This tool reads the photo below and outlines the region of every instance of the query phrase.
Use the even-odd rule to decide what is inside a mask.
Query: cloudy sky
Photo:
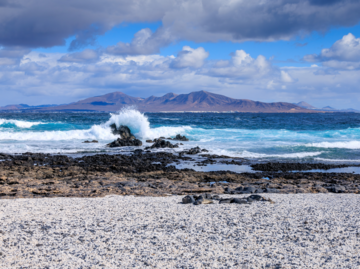
[[[270,102],[279,101],[294,102],[305,101],[320,108],[329,105],[339,109],[350,108],[360,109],[360,0],[350,0],[171,0],[0,0],[0,105],[24,103],[31,105],[68,103],[84,98],[116,91],[139,97],[160,96],[168,92],[183,93],[204,90],[237,98]]]

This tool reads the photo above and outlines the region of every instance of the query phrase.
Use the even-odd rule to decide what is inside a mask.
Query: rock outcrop
[[[142,141],[138,139],[136,139],[129,128],[129,127],[121,125],[118,129],[115,124],[110,125],[113,134],[118,135],[120,135],[120,138],[106,145],[109,147],[115,147],[134,146],[142,146]]]

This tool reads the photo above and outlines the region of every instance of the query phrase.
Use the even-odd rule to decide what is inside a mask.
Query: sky
[[[170,92],[180,94],[203,90],[239,99],[248,99],[265,102],[286,102],[295,103],[304,101],[318,108],[329,106],[339,109],[353,108],[360,109],[360,1],[356,0],[199,0],[62,0],[0,0],[0,106],[23,103],[28,105],[63,104],[116,91],[120,91],[135,97],[161,96]]]

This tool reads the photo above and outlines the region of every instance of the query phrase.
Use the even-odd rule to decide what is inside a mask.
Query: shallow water
[[[225,155],[235,157],[240,157],[258,161],[294,161],[303,162],[360,163],[360,114],[350,113],[306,114],[224,113],[153,113],[143,114],[131,109],[126,109],[117,114],[101,113],[0,113],[0,152],[11,153],[36,152],[71,154],[115,153],[128,152],[129,148],[108,149],[105,145],[116,138],[111,132],[109,127],[113,122],[117,125],[128,125],[134,134],[143,140],[144,146],[149,146],[144,140],[162,136],[173,137],[177,134],[185,135],[191,140],[179,148],[166,151],[177,152],[196,146],[208,149],[210,154]],[[83,140],[99,140],[97,144],[83,144]]]

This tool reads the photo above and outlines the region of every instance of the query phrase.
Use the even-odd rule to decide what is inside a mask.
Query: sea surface
[[[112,134],[109,126],[114,122],[117,126],[127,125],[138,138],[142,139],[144,146],[150,146],[145,140],[160,137],[173,137],[177,134],[186,135],[190,140],[178,149],[166,149],[166,151],[175,152],[197,146],[207,149],[213,154],[245,158],[257,161],[289,161],[312,162],[347,163],[360,164],[360,114],[352,113],[276,114],[256,113],[147,113],[143,114],[134,109],[128,108],[116,113],[13,113],[0,113],[0,152],[9,153],[42,152],[42,153],[79,155],[99,153],[122,153],[130,152],[131,148],[109,148],[105,145],[117,138]],[[98,140],[100,143],[84,144],[84,140]]]

